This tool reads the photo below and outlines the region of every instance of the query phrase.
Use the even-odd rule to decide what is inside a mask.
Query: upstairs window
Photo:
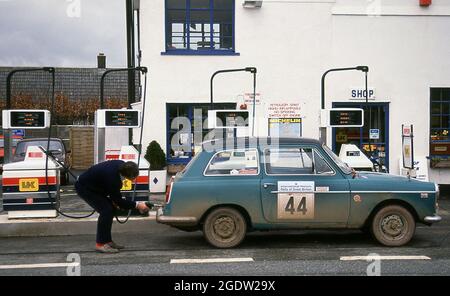
[[[234,53],[234,10],[235,0],[166,0],[166,54],[172,54],[230,54]]]

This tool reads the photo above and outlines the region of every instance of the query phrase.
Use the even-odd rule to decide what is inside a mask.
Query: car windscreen
[[[18,143],[15,153],[15,155],[22,156],[24,156],[28,147],[33,146],[41,146],[45,149],[47,148],[47,144],[48,144],[46,140],[41,140],[43,141],[27,141]],[[59,151],[63,152],[63,148],[61,142],[57,141],[50,141],[50,145],[49,150],[55,153],[55,152]]]
[[[0,148],[3,148],[4,146],[4,140],[2,139],[0,139]]]
[[[353,169],[340,159],[328,146],[324,145],[322,146],[325,151],[334,161],[345,174],[351,174],[352,170]]]

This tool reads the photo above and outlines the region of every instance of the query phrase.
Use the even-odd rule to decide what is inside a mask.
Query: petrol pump
[[[106,128],[117,129],[117,130],[137,128],[141,128],[141,110],[119,109],[103,109],[96,111],[95,115],[94,138],[95,163],[99,163],[107,161],[105,149],[106,135]],[[139,175],[135,182],[131,182],[130,180],[124,180],[122,190],[123,196],[128,199],[132,199],[135,192],[134,201],[149,201],[149,178],[150,164],[139,152],[134,146],[128,145],[123,145],[121,148],[118,159],[125,161],[132,161],[139,165]],[[133,188],[135,184],[136,189]]]
[[[3,167],[2,190],[4,210],[8,212],[8,219],[25,218],[53,218],[57,216],[57,211],[59,198],[60,176],[60,171],[62,168],[58,163],[46,155],[46,151],[43,147],[29,146],[26,152],[25,158],[22,162],[6,163]],[[50,127],[51,116],[49,110],[3,110],[2,115],[2,121],[3,128],[7,133],[13,129],[46,129]]]
[[[121,131],[127,130],[129,131],[136,128],[140,128],[140,134],[139,149],[142,149],[142,133],[144,117],[143,113],[139,110],[129,109],[104,109],[104,84],[105,78],[109,73],[125,71],[138,71],[144,74],[145,80],[144,85],[142,110],[145,110],[145,101],[147,81],[147,73],[148,71],[146,67],[138,67],[136,68],[112,69],[107,71],[102,75],[100,89],[100,109],[95,112],[94,139],[94,160],[96,164],[117,158],[108,157],[106,151],[107,129]],[[125,161],[133,161],[139,166],[139,175],[135,181],[124,180],[122,190],[122,195],[126,198],[131,200],[148,202],[150,194],[149,178],[150,166],[149,162],[142,156],[141,152],[127,142],[121,146],[118,159]]]

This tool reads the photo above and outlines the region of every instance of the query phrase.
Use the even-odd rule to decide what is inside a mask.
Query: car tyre
[[[238,246],[245,238],[247,230],[247,224],[245,219],[239,211],[235,209],[227,207],[218,208],[209,213],[203,225],[203,233],[208,243],[217,248],[232,248]]]
[[[376,213],[372,221],[371,232],[374,238],[380,243],[386,246],[395,247],[406,245],[411,240],[414,235],[416,227],[416,223],[412,214],[405,207],[398,205],[390,205],[382,208]]]

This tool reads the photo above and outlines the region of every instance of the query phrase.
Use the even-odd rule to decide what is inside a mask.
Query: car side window
[[[320,174],[318,175],[334,174],[334,172],[324,158],[313,148],[288,148],[284,149],[265,149],[265,162],[266,174],[271,175],[305,175]]]
[[[314,174],[313,157],[313,150],[310,148],[288,148],[284,149],[265,149],[265,155],[266,173],[270,175],[287,175],[310,174]]]
[[[314,161],[315,173],[318,174],[324,174],[322,175],[330,174],[328,175],[334,174],[334,171],[333,170],[326,161],[323,157],[323,156],[319,154],[315,149],[314,151]]]
[[[228,150],[219,152],[214,155],[211,159],[205,171],[205,176],[230,175],[259,175],[258,152],[256,149],[245,149],[243,150]]]

